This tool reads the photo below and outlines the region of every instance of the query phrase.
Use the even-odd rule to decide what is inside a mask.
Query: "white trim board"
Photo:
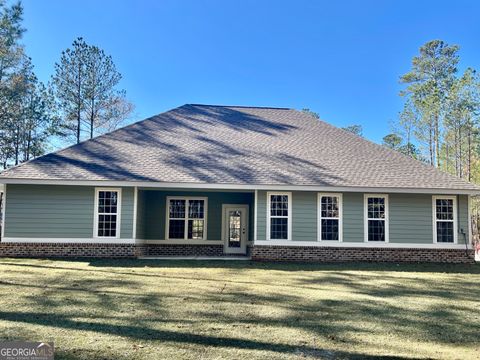
[[[254,241],[258,240],[257,239],[258,218],[258,190],[255,190],[254,197]]]
[[[15,237],[6,237],[1,239],[3,243],[63,243],[96,244],[134,244],[136,243],[135,239],[106,238],[43,238],[45,237],[39,238]]]
[[[150,240],[146,239],[136,239],[136,243],[139,244],[154,244],[177,245],[223,245],[223,240],[196,240],[188,239],[190,240],[178,239],[165,239],[167,240],[159,239],[154,239]]]
[[[137,216],[138,196],[138,187],[134,187],[134,202],[133,215],[132,234],[132,238],[136,238],[137,234]]]
[[[471,195],[468,195],[467,203],[468,209],[467,213],[468,219],[468,232],[467,230],[468,238],[467,243],[470,244],[473,242],[472,219],[472,214],[471,212],[472,208]]]
[[[184,240],[180,239],[170,240],[154,239],[156,240],[136,239],[130,238],[126,239],[106,238],[51,238],[13,237],[7,237],[2,239],[2,242],[9,243],[70,243],[115,244],[153,244],[176,245],[223,245],[223,240]],[[252,245],[254,241],[248,241],[246,245]]]
[[[0,178],[0,183],[9,184],[69,185],[86,186],[94,186],[133,187],[135,186],[147,188],[167,188],[190,189],[236,190],[247,190],[298,191],[333,192],[367,192],[390,193],[407,193],[430,194],[443,194],[447,195],[452,194],[476,195],[480,194],[480,190],[470,189],[415,188],[385,187],[326,186],[308,185],[289,185],[267,184],[240,184],[198,183],[147,182],[133,181],[87,180],[64,180],[26,179]]]
[[[2,211],[2,215],[1,232],[0,236],[1,240],[2,242],[5,236],[5,229],[6,221],[5,223],[6,215],[6,209],[7,191],[7,185],[5,184],[3,188],[3,202],[2,207],[3,205]]]
[[[465,249],[465,244],[451,244],[445,243],[429,244],[411,243],[413,244],[401,243],[388,243],[377,241],[363,242],[344,242],[332,241],[326,242],[310,241],[268,240],[259,240],[254,242],[254,246],[274,246],[297,247],[329,247],[362,248],[387,248],[424,249]],[[472,249],[471,244],[469,244],[468,249]]]
[[[334,242],[302,241],[291,241],[287,240],[283,241],[277,240],[261,240],[254,242],[254,245],[265,246],[309,247],[341,247],[364,248],[402,248],[413,249],[417,248],[436,249],[465,249],[465,244],[449,244],[447,243],[427,244],[411,243],[413,244],[399,243],[386,243],[380,242],[376,243],[354,242]],[[172,241],[164,240],[118,239],[98,238],[31,238],[5,237],[1,242],[8,243],[77,243],[100,244],[166,244],[164,245],[174,244]],[[206,245],[204,244],[219,245],[223,244],[222,240],[206,240],[186,244],[191,245]],[[472,249],[472,245],[468,244],[468,249]],[[175,244],[181,244],[176,242]]]

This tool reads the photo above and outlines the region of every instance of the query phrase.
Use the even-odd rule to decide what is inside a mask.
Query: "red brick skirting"
[[[240,256],[237,254],[225,254],[223,245],[193,245],[159,244],[109,244],[75,243],[0,243],[0,257],[83,257],[106,258],[130,258],[144,256],[165,256],[178,257],[203,256],[207,257],[236,256]]]
[[[268,246],[258,245],[247,249],[253,260],[264,261],[328,262],[428,262],[451,263],[474,263],[474,250],[469,250],[467,255],[464,249],[414,249],[326,247]],[[72,243],[0,243],[0,257],[80,257],[103,258],[132,258],[142,256],[206,256],[211,257],[228,255],[223,252],[223,245],[191,245],[157,244],[106,244]]]
[[[198,245],[165,244],[142,244],[137,246],[137,256],[157,256],[161,257],[165,256],[182,257],[203,256],[208,257],[243,256],[238,254],[230,254],[224,253],[224,245],[210,245],[206,244]],[[247,247],[247,254],[251,250]]]
[[[187,245],[165,244],[143,244],[141,245],[137,245],[137,255],[140,256],[200,256],[223,256],[223,245]]]
[[[0,243],[0,256],[7,257],[80,257],[103,258],[131,258],[135,257],[135,244],[102,244],[80,243]]]
[[[317,247],[261,246],[255,245],[251,251],[251,256],[252,260],[263,261],[285,261],[308,262],[426,262],[449,263],[474,263],[474,250],[469,250],[467,255],[465,249],[426,249],[418,248],[414,249],[396,248],[365,248],[331,247]]]

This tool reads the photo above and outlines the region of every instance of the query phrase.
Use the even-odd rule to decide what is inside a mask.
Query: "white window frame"
[[[177,240],[194,241],[198,241],[207,240],[207,230],[208,206],[208,197],[184,196],[167,196],[166,201],[166,206],[165,210],[166,214],[165,237],[166,240]],[[188,204],[190,200],[204,200],[204,219],[203,217],[204,225],[204,230],[202,239],[188,239],[188,220],[196,220],[188,218]],[[170,213],[169,208],[170,200],[185,200],[185,218],[182,220],[185,220],[184,239],[170,239],[169,234]],[[178,218],[179,221],[183,219]]]
[[[341,193],[318,193],[317,204],[317,231],[318,229],[317,238],[318,241],[335,242],[343,242],[343,197]],[[322,197],[338,197],[339,218],[326,217],[322,217],[321,210],[321,201]],[[338,220],[339,232],[339,240],[326,240],[322,239],[322,220],[324,219]]]
[[[364,242],[373,243],[389,243],[389,199],[388,194],[364,194]],[[368,220],[382,220],[377,218],[371,218],[373,219],[368,218],[368,198],[384,198],[385,200],[385,241],[368,241]]]
[[[266,234],[267,240],[274,240],[292,241],[292,192],[267,192],[267,222],[266,227],[267,225]],[[275,195],[288,196],[288,216],[273,216],[273,218],[287,218],[287,222],[288,230],[287,239],[271,239],[271,196]]]
[[[432,209],[433,231],[433,243],[438,244],[458,244],[458,226],[457,213],[458,215],[457,208],[457,196],[448,196],[436,195],[432,197]],[[436,200],[453,200],[453,220],[437,220],[436,215]],[[453,222],[453,243],[443,242],[438,242],[437,239],[437,225],[436,227],[438,221],[443,222]]]
[[[95,188],[94,219],[94,227],[93,238],[120,239],[121,224],[122,202],[122,188]],[[99,202],[99,192],[103,191],[117,192],[117,213],[115,214],[111,213],[107,214],[98,212]],[[116,236],[98,236],[99,222],[99,214],[112,215],[117,215],[116,230]]]

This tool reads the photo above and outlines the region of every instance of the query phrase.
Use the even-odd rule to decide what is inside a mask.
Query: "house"
[[[9,169],[0,174],[0,183],[4,183],[5,207],[0,252],[2,256],[71,256],[104,257],[166,256],[249,256],[254,260],[472,262],[473,256],[469,216],[469,197],[480,193],[479,187],[295,110],[282,108],[196,105],[186,105]]]

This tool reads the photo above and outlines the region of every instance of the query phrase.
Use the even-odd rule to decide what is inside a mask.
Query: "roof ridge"
[[[246,108],[263,109],[267,109],[286,110],[294,110],[294,109],[286,107],[280,107],[260,106],[256,106],[236,105],[228,105],[208,104],[189,103],[184,105],[193,106],[214,107],[236,108]]]

